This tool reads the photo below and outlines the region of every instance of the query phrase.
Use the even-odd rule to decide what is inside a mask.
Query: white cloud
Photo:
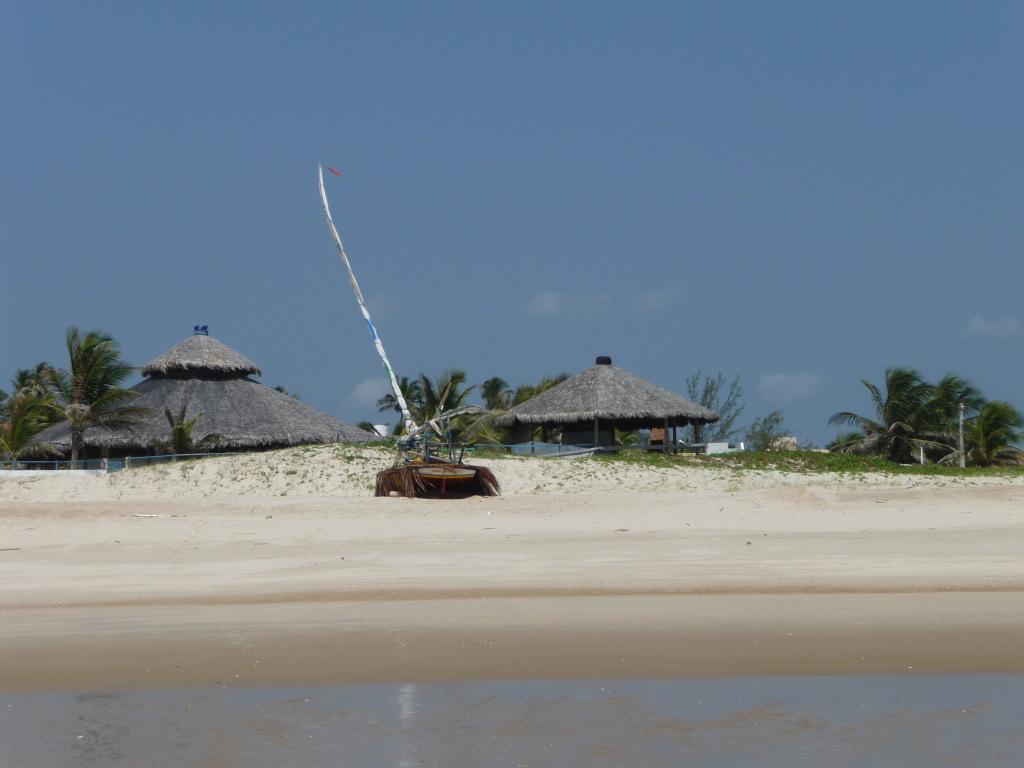
[[[1019,318],[1013,315],[1007,315],[999,319],[989,320],[982,316],[975,314],[970,317],[967,329],[967,335],[972,336],[1007,337],[1018,334],[1021,330],[1021,322]]]
[[[599,314],[604,311],[610,299],[606,294],[587,294],[575,296],[570,296],[558,291],[551,290],[537,294],[526,304],[526,313],[531,316],[538,317],[553,317],[557,315],[584,316],[591,316]]]
[[[810,395],[817,390],[821,382],[821,377],[817,374],[806,372],[801,372],[790,374],[779,373],[763,375],[757,387],[758,392],[765,400],[789,401],[802,399]]]
[[[526,307],[527,314],[539,317],[548,317],[556,315],[560,312],[566,303],[564,295],[556,291],[546,291],[533,297],[528,303]]]
[[[387,379],[378,377],[373,377],[362,380],[353,390],[348,397],[349,402],[358,406],[369,407],[375,406],[378,400],[390,392],[390,384]]]

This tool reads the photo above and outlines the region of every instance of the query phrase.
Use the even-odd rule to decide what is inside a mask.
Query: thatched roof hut
[[[177,417],[184,406],[186,419],[198,417],[191,433],[197,442],[207,435],[218,435],[209,448],[214,451],[272,448],[314,443],[373,441],[376,437],[250,378],[261,374],[255,363],[216,339],[198,332],[141,368],[146,379],[131,389],[139,393],[130,405],[147,409],[148,415],[129,427],[111,430],[94,427],[85,430],[86,449],[109,451],[113,454],[147,453],[157,449],[170,438],[170,427],[165,414],[165,408]],[[70,430],[65,422],[44,430],[36,439],[70,451]]]
[[[648,427],[675,427],[695,423],[710,423],[718,420],[719,415],[713,411],[642,379],[623,369],[613,365],[610,357],[600,356],[592,367],[514,407],[494,420],[497,425],[514,429],[525,426],[562,427],[564,442],[611,444],[609,437],[614,429],[630,430]]]
[[[143,366],[141,371],[144,376],[166,377],[170,376],[187,377],[193,374],[203,378],[212,378],[220,376],[227,378],[252,375],[261,376],[261,370],[250,360],[213,337],[204,332],[198,330],[193,335]]]

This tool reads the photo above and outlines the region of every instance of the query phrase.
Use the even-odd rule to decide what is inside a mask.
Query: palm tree
[[[932,395],[922,409],[917,429],[924,440],[918,449],[933,461],[940,462],[952,455],[959,456],[958,443],[958,435],[960,408],[964,408],[965,416],[969,419],[975,416],[985,401],[979,390],[968,380],[950,372],[934,385]]]
[[[164,409],[165,416],[170,426],[170,440],[166,443],[166,447],[171,453],[184,454],[207,452],[213,447],[220,438],[220,434],[210,433],[197,441],[192,437],[192,431],[201,414],[186,419],[186,405],[182,405],[179,413],[175,416],[168,408]]]
[[[505,380],[499,377],[492,377],[481,384],[480,388],[482,397],[486,408],[490,411],[499,411],[506,410],[511,406],[513,392]]]
[[[54,398],[49,407],[60,419],[68,422],[71,433],[71,461],[77,462],[79,453],[84,446],[84,433],[87,428],[93,426],[111,429],[127,426],[148,412],[126,404],[138,394],[121,386],[135,368],[121,359],[120,346],[113,338],[99,331],[91,331],[83,336],[77,327],[69,327],[66,336],[66,343],[69,359],[69,369],[47,368],[46,383]]]
[[[947,374],[934,386],[932,396],[922,409],[919,428],[927,437],[941,446],[937,450],[940,458],[956,447],[958,440],[959,407],[963,404],[967,418],[971,418],[978,412],[985,402],[979,390],[966,379],[954,374]]]
[[[868,391],[875,409],[875,419],[847,411],[838,412],[829,419],[830,424],[844,424],[852,426],[859,432],[859,439],[849,439],[838,451],[843,452],[879,454],[893,461],[908,462],[912,460],[914,448],[927,447],[937,448],[944,445],[932,435],[934,425],[928,408],[935,409],[934,400],[937,388],[924,381],[918,372],[912,369],[895,368],[886,370],[884,395],[878,386],[867,380],[862,381]]]
[[[930,420],[939,425],[957,424],[959,417],[959,404],[964,404],[968,413],[975,413],[984,405],[985,400],[980,391],[968,380],[955,374],[950,373],[943,377],[934,387],[933,395],[926,408]]]
[[[532,385],[528,384],[520,385],[516,388],[513,394],[512,405],[517,405],[528,400],[537,395],[569,379],[569,373],[561,373],[554,376],[545,376],[540,379],[537,384]]]
[[[47,378],[50,367],[46,362],[36,363],[33,368],[17,370],[11,383],[15,393],[26,392],[36,397],[44,397],[47,393]]]
[[[57,455],[60,451],[54,446],[47,443],[34,443],[32,438],[49,425],[48,412],[50,404],[47,398],[37,398],[27,391],[17,393],[6,400],[7,412],[4,422],[0,424],[0,453],[15,462],[25,454],[42,454]]]
[[[426,373],[421,373],[416,381],[418,397],[416,404],[410,403],[410,408],[413,420],[420,425],[425,425],[429,422],[435,420],[444,413],[453,411],[467,405],[466,401],[476,386],[465,387],[466,373],[459,369],[448,369],[435,379],[431,379]],[[469,423],[466,417],[459,416],[447,422],[447,428],[453,439],[459,441]]]
[[[861,432],[852,431],[848,432],[841,432],[826,446],[830,451],[840,453],[854,451],[847,451],[857,443],[864,440],[865,436]]]
[[[970,463],[979,466],[985,466],[1024,463],[1024,452],[1014,445],[1024,439],[1024,433],[1020,432],[1024,424],[1024,417],[1011,405],[1003,401],[990,401],[983,404],[973,418],[965,426],[965,449]]]
[[[411,412],[415,413],[420,409],[422,401],[422,394],[419,381],[411,379],[407,376],[403,376],[398,380],[399,388]],[[404,418],[395,393],[388,393],[377,401],[378,412],[385,412],[393,409],[399,416],[398,421],[393,431],[394,435],[398,436],[404,434],[405,430]]]
[[[465,387],[466,373],[460,369],[450,369],[442,372],[440,376],[433,380],[424,373],[420,374],[418,382],[421,395],[420,412],[413,417],[420,423],[424,423],[429,420],[434,419],[444,411],[452,411],[464,405],[466,400],[476,386]]]
[[[38,400],[45,398],[48,393],[46,386],[46,373],[50,366],[45,362],[37,364],[34,368],[17,370],[11,382],[13,394],[9,395],[0,389],[0,421],[8,421],[9,409],[9,401],[20,394],[25,394]],[[42,415],[49,423],[53,423],[54,418],[49,410]]]

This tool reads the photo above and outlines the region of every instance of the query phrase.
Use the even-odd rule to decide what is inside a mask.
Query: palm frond
[[[855,427],[866,434],[884,431],[882,425],[868,418],[855,413],[846,411],[842,411],[832,415],[828,421],[829,425],[849,425]]]

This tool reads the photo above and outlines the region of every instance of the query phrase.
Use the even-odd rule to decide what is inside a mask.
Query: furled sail
[[[391,386],[405,422],[407,439],[414,439],[421,430],[413,420],[407,403],[401,390],[378,333],[372,320],[339,234],[332,217],[324,184],[323,167],[321,163],[318,167],[319,190],[325,215],[332,235],[343,263],[363,317],[367,323],[371,337],[390,381]]]

